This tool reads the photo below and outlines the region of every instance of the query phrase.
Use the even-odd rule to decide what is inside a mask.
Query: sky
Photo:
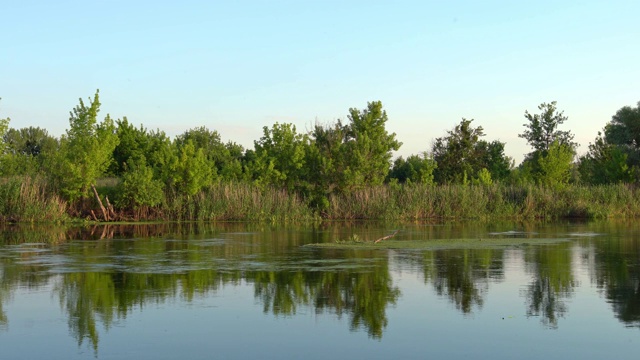
[[[368,102],[380,100],[388,115],[387,127],[403,144],[396,156],[407,156],[429,150],[434,139],[443,136],[464,118],[485,129],[485,140],[506,142],[505,152],[518,163],[532,149],[517,135],[525,130],[525,110],[536,114],[538,104],[554,101],[568,119],[560,129],[573,131],[581,155],[619,108],[640,102],[640,20],[640,1],[546,1],[461,1],[373,1],[284,1],[280,0],[260,1],[122,1],[118,0],[68,1],[0,0],[1,33],[0,38],[0,118],[10,117],[13,129],[38,125],[58,137],[67,130],[70,110],[100,90],[101,117],[123,118],[149,129],[161,129],[172,137],[200,125],[219,132],[224,141],[231,140],[251,149],[265,127],[278,123],[293,123],[299,132],[306,132],[316,123],[329,124],[339,119],[346,120],[350,108],[365,109]]]

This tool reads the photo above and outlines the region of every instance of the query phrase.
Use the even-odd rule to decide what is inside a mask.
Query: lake
[[[265,224],[190,224],[114,225],[67,228],[34,225],[0,228],[0,358],[5,359],[362,359],[478,359],[637,359],[640,348],[640,227],[635,220],[577,223],[456,222],[403,224],[359,223],[334,223],[300,226],[277,226]],[[317,247],[305,245],[321,243],[336,244],[352,238],[365,243],[390,234],[399,229],[393,240],[424,244],[423,248]]]

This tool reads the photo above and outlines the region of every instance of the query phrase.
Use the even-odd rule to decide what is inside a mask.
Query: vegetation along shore
[[[422,153],[393,159],[393,153],[403,144],[385,129],[388,118],[380,101],[369,102],[364,109],[350,108],[348,118],[328,125],[317,124],[307,133],[298,132],[292,123],[276,123],[263,129],[263,135],[249,150],[231,141],[225,143],[217,131],[202,127],[191,129],[172,139],[163,132],[134,125],[126,118],[114,120],[108,115],[99,120],[100,101],[98,92],[86,102],[81,99],[70,114],[68,131],[57,139],[38,127],[10,128],[10,119],[0,119],[0,222],[64,222],[79,219],[95,221],[160,220],[193,221],[312,221],[324,219],[389,219],[393,220],[510,218],[529,219],[636,217],[640,215],[640,198],[637,185],[640,180],[640,103],[635,107],[624,106],[608,121],[589,146],[586,154],[578,158],[572,132],[559,129],[568,119],[554,102],[540,104],[536,113],[524,112],[525,122],[521,136],[532,148],[519,166],[504,153],[505,142],[485,140],[484,130],[472,120],[463,119]]]

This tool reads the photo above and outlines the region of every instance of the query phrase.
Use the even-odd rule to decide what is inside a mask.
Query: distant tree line
[[[568,119],[554,102],[541,104],[535,114],[525,111],[524,130],[519,136],[527,140],[532,149],[518,167],[504,152],[505,142],[486,141],[483,126],[475,126],[472,119],[463,119],[422,153],[392,159],[392,155],[402,144],[386,128],[388,117],[380,101],[369,102],[364,109],[350,108],[347,119],[328,124],[317,124],[307,133],[300,132],[291,123],[276,123],[263,129],[263,134],[249,150],[232,141],[224,142],[218,132],[202,126],[188,130],[172,139],[162,131],[133,125],[126,117],[114,121],[110,116],[99,119],[100,101],[98,91],[86,102],[82,100],[70,113],[68,130],[59,138],[51,137],[46,130],[38,127],[11,129],[9,119],[0,119],[0,177],[28,176],[44,178],[49,187],[70,203],[80,207],[92,195],[91,188],[99,178],[116,178],[115,206],[125,209],[159,206],[169,196],[190,197],[217,183],[250,183],[261,188],[272,187],[298,194],[313,208],[321,212],[328,207],[330,197],[366,187],[387,184],[394,186],[417,184],[437,185],[450,184],[489,185],[493,183],[512,185],[532,184],[560,188],[573,184],[636,183],[640,178],[640,107],[622,107],[598,134],[585,155],[577,158],[573,133],[559,129]]]

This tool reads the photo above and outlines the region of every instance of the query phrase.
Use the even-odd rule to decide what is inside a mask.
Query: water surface
[[[130,225],[75,228],[5,227],[0,233],[0,357],[4,359],[111,359],[134,358],[142,359],[353,358],[384,359],[392,358],[595,359],[635,359],[640,345],[640,227],[633,222],[598,222],[541,224],[503,223],[484,224],[470,223],[387,225],[372,223],[305,226],[279,226],[248,224],[186,224]],[[391,233],[400,228],[396,239],[418,241],[508,239],[505,245],[484,247],[468,241],[434,250],[399,249],[317,248],[303,246],[312,243],[329,243],[354,238],[367,242]]]

